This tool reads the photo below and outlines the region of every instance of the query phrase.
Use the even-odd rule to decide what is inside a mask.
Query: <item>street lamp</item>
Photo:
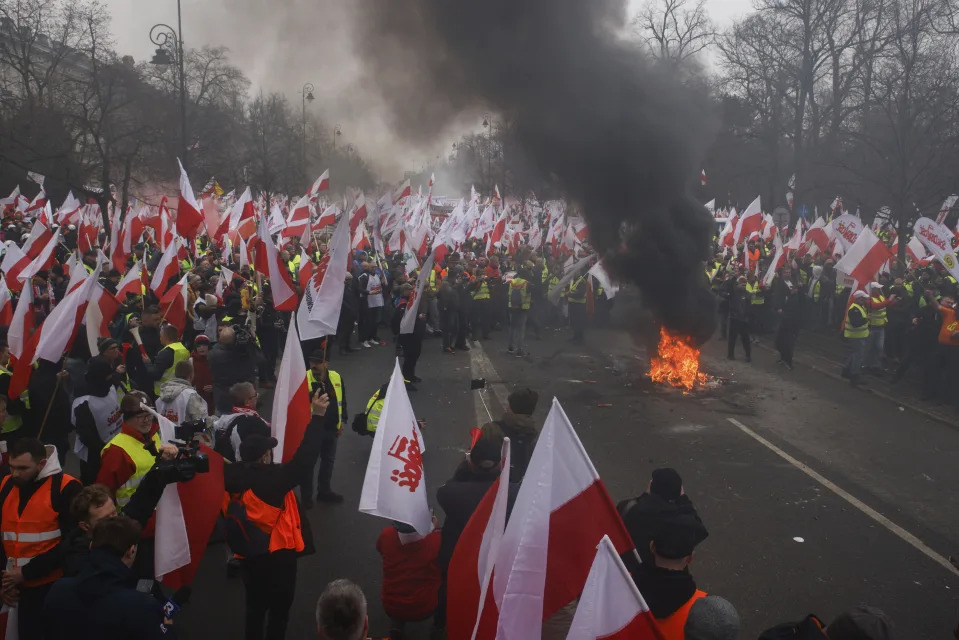
[[[175,63],[177,67],[179,89],[180,109],[181,157],[184,169],[188,168],[187,124],[186,111],[186,105],[187,99],[185,85],[184,60],[184,53],[182,35],[182,16],[180,0],[177,0],[177,30],[166,24],[160,23],[153,26],[149,32],[150,41],[158,47],[150,63],[160,67],[167,67]],[[174,53],[172,59],[168,49]]]
[[[315,99],[313,94],[314,86],[312,83],[307,83],[303,85],[301,92],[302,98],[302,123],[303,129],[301,145],[301,153],[302,157],[301,162],[305,171],[306,158],[306,154],[305,150],[307,133],[306,108],[306,102],[311,102]]]
[[[336,138],[341,135],[342,132],[339,124],[335,124],[333,131],[333,150],[335,153],[336,145]]]
[[[488,174],[490,194],[491,201],[493,197],[493,188],[491,168],[492,148],[492,127],[493,121],[489,113],[485,114],[484,113],[483,126],[488,128]]]

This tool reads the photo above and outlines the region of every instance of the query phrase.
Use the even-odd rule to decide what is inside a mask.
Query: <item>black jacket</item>
[[[652,564],[644,564],[632,573],[633,579],[654,617],[660,619],[668,617],[674,613],[693,597],[696,591],[696,585],[689,571],[676,571],[657,567]]]
[[[654,561],[650,548],[650,543],[660,530],[667,530],[674,535],[680,535],[695,546],[707,537],[708,533],[688,496],[683,495],[674,501],[669,501],[655,494],[644,493],[636,498],[620,502],[617,509],[635,546],[644,565],[653,565]],[[624,561],[632,573],[639,567],[632,552],[624,555]]]
[[[217,409],[222,413],[230,413],[231,405],[229,398],[229,390],[232,385],[241,382],[247,382],[256,383],[256,366],[255,349],[252,345],[227,344],[217,343],[209,353],[208,358],[217,405]]]
[[[730,293],[729,302],[729,315],[730,319],[744,321],[748,320],[752,297],[750,293],[744,289],[741,289],[735,285]]]
[[[137,579],[132,570],[122,563],[121,559],[105,549],[95,549],[89,553],[78,576],[60,579],[51,587],[44,604],[44,637],[50,640],[135,640],[168,639],[176,637],[175,627],[164,624],[163,604],[149,595],[136,591]]]

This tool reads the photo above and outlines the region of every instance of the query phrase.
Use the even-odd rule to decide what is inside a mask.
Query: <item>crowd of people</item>
[[[902,385],[911,371],[921,399],[954,404],[957,397],[949,391],[959,382],[959,329],[955,317],[958,282],[938,261],[911,261],[906,265],[894,260],[887,271],[878,273],[875,280],[856,288],[836,270],[837,258],[821,254],[790,257],[769,282],[762,282],[772,259],[765,244],[757,238],[744,243],[737,255],[721,250],[707,266],[707,276],[718,300],[720,337],[728,341],[728,357],[733,360],[739,341],[746,361],[751,361],[751,345],[758,334],[772,334],[781,365],[793,369],[795,346],[802,332],[843,338],[849,352],[840,374],[854,386],[863,384],[865,376],[883,377]]]

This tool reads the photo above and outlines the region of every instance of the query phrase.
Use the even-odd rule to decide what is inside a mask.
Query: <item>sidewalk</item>
[[[893,373],[889,372],[883,377],[864,375],[861,389],[901,406],[917,412],[930,418],[959,429],[959,415],[951,406],[931,401],[919,400],[919,367],[913,367],[900,382],[893,384],[890,380]],[[835,329],[824,329],[822,330],[802,330],[798,337],[794,359],[795,364],[808,367],[821,374],[848,385],[849,381],[840,375],[847,353],[847,348]],[[777,353],[774,344],[775,333],[768,333],[758,336],[759,340],[754,346],[773,353]]]

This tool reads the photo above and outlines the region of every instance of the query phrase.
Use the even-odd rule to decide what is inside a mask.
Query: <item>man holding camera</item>
[[[117,505],[122,509],[127,505],[143,479],[159,458],[172,459],[178,454],[177,446],[162,443],[159,433],[159,426],[154,422],[152,414],[141,404],[147,399],[141,393],[135,392],[124,396],[120,406],[123,418],[121,430],[106,444],[101,453],[101,464],[96,483],[104,485],[115,494]],[[142,551],[138,565],[138,575],[152,578],[153,546],[155,519],[151,517],[143,529]]]

